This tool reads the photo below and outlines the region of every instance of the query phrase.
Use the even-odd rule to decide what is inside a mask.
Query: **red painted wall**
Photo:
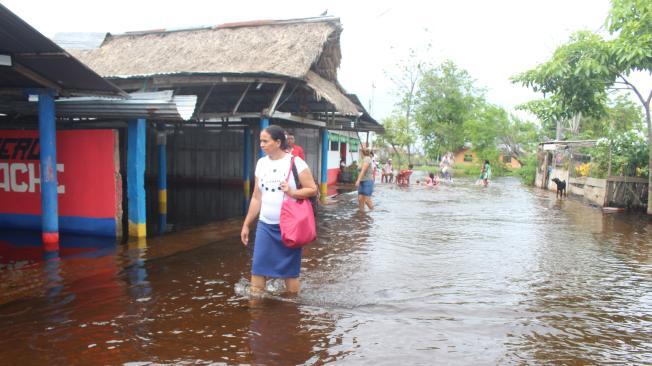
[[[59,215],[92,218],[116,218],[117,212],[118,200],[121,195],[121,185],[116,183],[117,161],[116,152],[117,132],[112,130],[72,130],[57,132],[57,161],[59,196]],[[38,131],[0,130],[0,213],[40,215],[41,211],[40,180],[40,171]]]
[[[328,169],[328,172],[327,183],[329,186],[338,184],[337,183],[338,177],[340,172],[339,168],[335,168],[337,169]]]

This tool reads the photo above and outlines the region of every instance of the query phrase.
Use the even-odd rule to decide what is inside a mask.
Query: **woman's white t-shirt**
[[[280,213],[282,204],[284,197],[284,193],[280,188],[281,183],[287,178],[290,167],[291,155],[287,154],[282,159],[273,160],[266,156],[258,160],[255,171],[255,177],[258,178],[258,187],[261,192],[261,207],[259,220],[268,224],[280,224]],[[294,157],[294,162],[296,166],[298,175],[309,166],[299,157]],[[294,179],[293,174],[290,173],[288,181],[290,188],[296,189],[296,185]]]

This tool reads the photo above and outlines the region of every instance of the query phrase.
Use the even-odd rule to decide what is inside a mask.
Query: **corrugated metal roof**
[[[157,120],[189,120],[194,113],[197,97],[193,95],[173,96],[171,91],[149,93],[132,93],[130,99],[126,99],[103,97],[82,97],[60,98],[55,101],[55,109],[57,117],[72,118],[92,118],[115,119],[147,118]],[[13,113],[17,112],[27,115],[37,115],[37,105],[33,102],[21,101],[19,102],[0,102],[0,113]]]
[[[62,32],[56,34],[52,40],[59,46],[64,49],[92,49],[99,48],[106,37],[107,33],[72,32]]]
[[[119,95],[124,94],[121,90],[97,74],[36,30],[0,3],[0,53],[11,55],[12,61],[12,66],[0,66],[0,86],[6,86],[14,88],[24,88],[45,87],[57,90],[60,94],[77,95],[97,95],[104,94]],[[13,80],[10,85],[5,84],[7,80]]]

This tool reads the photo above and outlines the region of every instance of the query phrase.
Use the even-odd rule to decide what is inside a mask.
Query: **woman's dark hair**
[[[485,164],[489,164],[490,166],[490,162],[487,160],[485,160]]]
[[[429,173],[429,177],[432,179],[434,179],[434,175],[435,177],[434,173],[430,172],[432,173]]]
[[[280,140],[281,143],[280,148],[283,150],[287,150],[289,147],[286,137],[286,133],[284,129],[279,126],[275,125],[271,125],[263,130],[266,132],[271,136],[272,140]]]

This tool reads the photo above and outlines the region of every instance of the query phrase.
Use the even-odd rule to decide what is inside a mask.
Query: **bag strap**
[[[298,172],[296,166],[297,165],[292,164],[291,168],[293,175],[295,181],[296,189],[301,189],[302,187],[301,183],[298,176]]]
[[[293,173],[293,169],[297,169],[295,168],[294,167],[294,161],[295,157],[293,155],[291,158],[291,163],[290,168],[287,175],[285,180],[287,184],[288,181],[289,183],[289,178],[292,171]]]
[[[298,177],[298,173],[295,163],[294,165],[295,157],[296,156],[292,156],[291,161],[290,169],[286,177],[286,183],[289,183],[290,172],[291,174],[292,172],[295,182],[296,189],[301,189],[302,187],[300,181]],[[291,197],[286,193],[284,193],[284,196]],[[301,201],[304,199],[297,199],[297,201]]]

